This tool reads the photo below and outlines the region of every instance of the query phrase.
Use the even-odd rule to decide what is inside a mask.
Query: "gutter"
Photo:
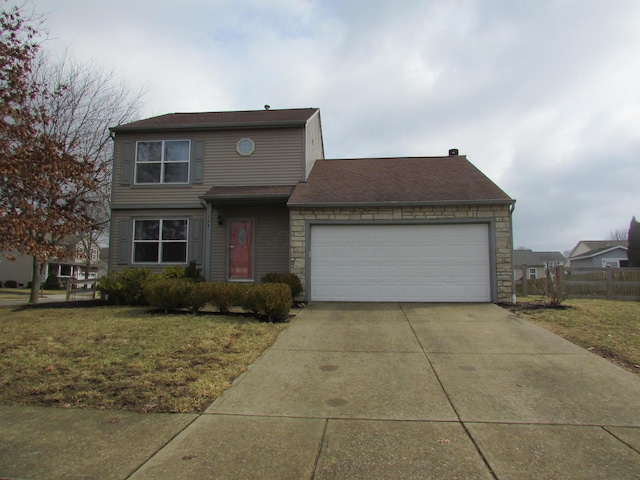
[[[317,208],[364,207],[396,207],[419,206],[437,206],[470,205],[509,205],[514,206],[515,200],[511,199],[507,200],[499,200],[459,200],[437,201],[412,201],[408,202],[404,201],[388,202],[343,202],[321,203],[296,203],[288,202],[287,207],[306,208]],[[513,208],[510,208],[510,215],[513,211]]]
[[[109,132],[133,132],[149,132],[172,131],[189,131],[242,129],[286,128],[295,127],[305,127],[305,121],[286,121],[284,122],[262,122],[250,123],[242,122],[218,124],[193,124],[142,126],[118,126],[109,128]]]

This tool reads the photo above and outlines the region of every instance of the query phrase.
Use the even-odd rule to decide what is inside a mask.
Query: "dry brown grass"
[[[640,302],[628,301],[618,301],[583,299],[572,299],[562,303],[567,309],[547,309],[523,310],[518,313],[523,317],[559,335],[576,344],[592,351],[635,373],[640,375]]]
[[[152,412],[201,412],[227,388],[271,344],[287,324],[261,323],[249,317],[206,314],[196,316],[184,314],[164,315],[148,312],[143,308],[101,306],[90,308],[45,308],[16,310],[12,307],[0,307],[0,405],[28,405],[127,410]]]

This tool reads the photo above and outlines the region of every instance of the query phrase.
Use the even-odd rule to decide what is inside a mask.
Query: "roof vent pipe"
[[[267,105],[264,105],[265,110],[270,110],[271,106],[270,108],[270,105],[266,104]]]
[[[449,149],[449,156],[458,156],[459,154],[459,150],[454,148],[455,149]]]

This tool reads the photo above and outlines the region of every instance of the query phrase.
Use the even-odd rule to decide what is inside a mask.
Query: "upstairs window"
[[[188,219],[155,219],[153,220],[134,220],[133,263],[187,263]]]
[[[138,184],[170,184],[174,183],[185,184],[189,182],[190,140],[171,140],[169,141],[145,141],[137,142],[136,151],[136,157],[135,182]]]

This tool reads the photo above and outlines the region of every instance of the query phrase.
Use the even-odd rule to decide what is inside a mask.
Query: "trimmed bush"
[[[184,279],[195,282],[203,282],[204,278],[201,273],[201,271],[196,265],[195,261],[191,261],[187,267],[173,266],[168,266],[163,269],[159,276],[166,279],[179,278]]]
[[[185,298],[186,307],[194,314],[196,313],[209,303],[212,303],[213,297],[213,288],[211,283],[201,282],[185,281],[188,283]]]
[[[291,307],[291,290],[288,284],[282,283],[260,283],[262,284],[252,285],[246,293],[243,304],[244,308],[258,316],[265,316],[269,322],[280,322],[286,320]]]
[[[185,271],[184,267],[174,266],[168,266],[163,269],[161,273],[156,276],[164,279],[181,279],[185,278]]]
[[[243,305],[245,295],[248,289],[251,285],[239,283],[232,283],[215,283],[211,284],[211,303],[222,313],[228,313],[231,307],[239,305]]]
[[[268,273],[263,276],[261,280],[262,283],[284,283],[289,285],[291,292],[292,300],[302,294],[303,288],[299,278],[296,274],[291,273],[287,272],[282,272],[280,273]]]
[[[110,271],[107,276],[101,278],[98,283],[98,289],[102,294],[107,296],[108,302],[113,304],[134,306],[141,305],[147,305],[144,295],[144,288],[152,277],[150,270],[147,268],[131,268],[125,267],[122,272]]]
[[[5,281],[5,288],[18,288],[18,282],[13,280],[9,280]]]
[[[173,310],[181,309],[187,307],[187,302],[186,297],[192,285],[183,278],[166,278],[156,277],[146,283],[144,290],[144,297],[147,303],[152,306],[161,309],[166,313]]]

